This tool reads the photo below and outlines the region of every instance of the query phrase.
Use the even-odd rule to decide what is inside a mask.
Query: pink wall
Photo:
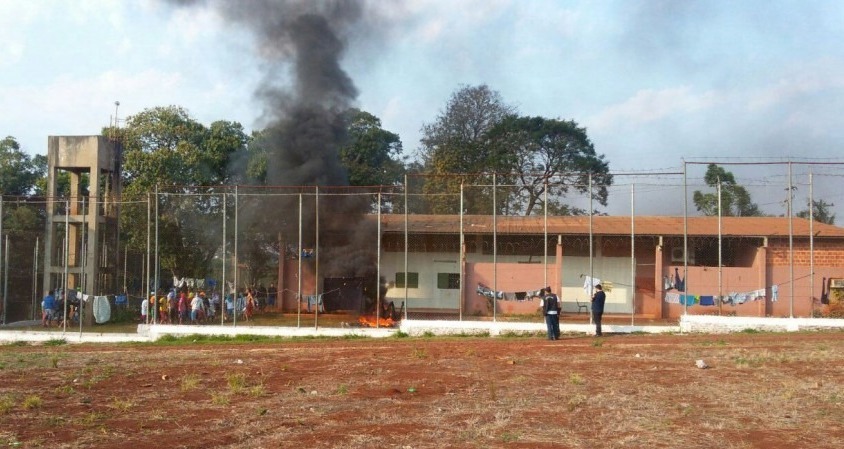
[[[496,282],[495,288],[499,291],[512,292],[534,290],[544,287],[543,264],[497,263]],[[486,315],[492,312],[487,309],[487,298],[476,293],[477,285],[481,283],[492,289],[493,285],[493,263],[466,263],[466,280],[464,288],[465,302],[465,313],[469,315],[478,314]],[[504,301],[498,300],[496,313],[509,314],[538,314],[539,300],[514,301]],[[552,284],[552,288],[559,289],[553,285],[557,277],[555,274],[556,266],[549,264],[547,268],[548,283]]]

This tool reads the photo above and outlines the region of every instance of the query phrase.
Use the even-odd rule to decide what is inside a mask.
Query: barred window
[[[396,272],[396,288],[419,288],[419,272],[408,272],[406,277],[404,272]]]
[[[459,273],[438,273],[437,278],[437,288],[442,289],[460,289],[460,277]]]

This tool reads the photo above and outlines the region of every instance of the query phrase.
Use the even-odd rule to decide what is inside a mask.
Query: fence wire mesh
[[[402,185],[374,187],[322,186],[290,187],[222,186],[165,188],[119,203],[120,231],[115,243],[104,242],[98,255],[84,252],[85,239],[66,240],[67,230],[80,225],[79,211],[64,223],[68,199],[56,198],[51,243],[47,248],[46,199],[2,199],[2,286],[4,322],[39,318],[41,298],[47,289],[87,289],[80,294],[107,296],[118,315],[139,321],[141,302],[154,293],[158,307],[149,307],[148,321],[174,323],[168,291],[206,297],[211,322],[227,325],[246,324],[261,314],[276,317],[272,324],[306,326],[391,326],[402,319],[541,321],[538,291],[549,286],[562,300],[563,320],[589,321],[589,301],[595,285],[601,282],[607,294],[606,314],[630,322],[672,320],[683,314],[714,314],[748,316],[795,316],[836,315],[844,283],[844,230],[834,225],[836,202],[840,204],[842,172],[836,166],[735,164],[712,178],[709,163],[687,163],[682,173],[618,173],[607,179],[563,175],[526,186],[510,176],[408,176]],[[87,264],[116,267],[97,283],[69,282]],[[49,252],[52,263],[47,277],[43,260]],[[99,211],[108,206],[96,202],[85,207]]]

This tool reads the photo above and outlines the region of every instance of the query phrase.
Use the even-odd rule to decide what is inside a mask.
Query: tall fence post
[[[590,301],[594,293],[594,248],[593,243],[594,239],[593,230],[593,217],[594,213],[593,206],[593,196],[592,175],[591,171],[588,175],[589,208],[589,220],[588,224],[589,238],[589,275],[590,279],[588,296]],[[590,324],[594,322],[594,318],[590,308]]]
[[[723,214],[722,207],[722,183],[719,176],[716,186],[716,196],[718,205],[717,209],[718,213],[718,260],[718,296],[719,294],[718,308],[719,316],[722,315],[723,309],[723,301],[719,299],[723,297],[723,239],[722,218]]]
[[[463,316],[465,297],[466,256],[465,249],[464,216],[464,180],[461,178],[460,188],[459,209],[459,257],[458,261],[460,273],[460,283],[458,311],[459,311],[459,321],[463,321]]]
[[[151,261],[151,233],[152,227],[151,208],[152,204],[151,200],[151,196],[149,192],[147,192],[147,201],[146,208],[147,214],[146,233],[147,240],[146,245],[144,285],[142,291],[141,304],[143,304],[143,299],[147,297],[147,301],[151,295],[150,293]],[[148,322],[148,313],[144,313],[145,318]],[[147,321],[143,324],[148,324]]]
[[[377,195],[377,240],[376,263],[376,328],[380,328],[381,295],[380,271],[381,261],[381,192],[379,188]]]
[[[688,192],[687,169],[687,164],[684,160],[683,173],[683,208],[684,212],[683,229],[683,256],[684,261],[683,286],[683,290],[684,300],[682,301],[683,305],[683,314],[687,316],[688,310],[688,305],[685,297],[688,287],[688,207]]]
[[[548,279],[548,235],[548,192],[549,184],[546,177],[544,184],[543,217],[543,286],[549,286]],[[556,285],[554,289],[556,291],[562,296],[561,285]]]
[[[4,196],[0,195],[0,255],[2,255],[2,247],[3,225],[3,220],[4,216],[3,212],[3,197]],[[2,301],[2,323],[6,325],[6,311],[7,303],[5,294],[3,294]],[[0,258],[0,276],[2,276],[4,263],[3,265],[2,257]]]
[[[38,270],[39,258],[40,236],[36,236],[36,241],[34,250],[33,255],[33,284],[32,289],[33,289],[31,309],[31,319],[34,320],[36,319],[36,315],[38,292]]]
[[[68,297],[67,293],[69,281],[69,245],[70,247],[69,231],[70,199],[66,200],[65,221],[64,270],[63,301],[63,321],[62,330],[63,336],[66,331],[67,313],[67,303]]]
[[[8,232],[5,236],[5,243],[3,274],[3,307],[2,320],[3,324],[7,324],[8,288],[9,264],[9,237]]]
[[[408,298],[408,263],[409,241],[409,229],[408,216],[409,212],[408,191],[408,178],[406,174],[404,176],[404,252],[404,295],[405,299],[404,306],[404,319],[406,320],[408,316],[409,303]]]
[[[315,254],[314,271],[315,308],[314,309],[315,313],[314,317],[315,321],[314,324],[316,330],[319,326],[319,308],[322,301],[321,301],[319,281],[319,265],[320,257],[319,236],[320,232],[319,225],[319,187],[318,184],[315,188],[315,245],[314,250]]]
[[[810,310],[810,317],[815,317],[814,284],[814,279],[815,275],[814,268],[814,211],[813,188],[813,175],[812,170],[810,167],[809,178],[809,199],[808,203],[809,219],[809,232],[810,254],[809,290]]]
[[[635,325],[636,297],[636,267],[635,244],[635,181],[631,185],[631,326]]]
[[[793,190],[794,188],[792,178],[792,164],[790,160],[788,163],[788,181],[787,198],[788,218],[789,240],[789,267],[790,291],[789,314],[790,318],[794,318],[794,284],[795,280],[794,275],[794,259],[793,236]]]
[[[493,193],[492,197],[493,227],[493,287],[492,298],[493,318],[493,322],[495,322],[497,317],[497,296],[498,292],[497,279],[497,195],[496,197],[497,189],[497,174],[493,172]]]
[[[237,323],[237,318],[240,306],[239,281],[239,254],[238,250],[239,234],[239,186],[235,184],[234,228],[234,240],[233,269],[234,273],[233,276],[234,286],[233,303],[234,309],[232,325],[236,327]]]
[[[303,231],[302,227],[303,219],[303,198],[301,190],[298,197],[299,202],[298,221],[298,247],[297,251],[298,271],[297,311],[297,328],[301,327],[301,307],[303,283],[302,276],[302,262],[303,240]]]
[[[159,189],[156,183],[155,190],[155,260],[154,281],[152,297],[150,301],[152,312],[152,323],[157,325],[157,305],[160,281],[159,275],[160,277],[159,230],[159,220],[160,222],[159,205],[160,201],[159,196]]]
[[[226,272],[227,256],[227,232],[226,228],[227,214],[227,191],[226,187],[223,187],[222,216],[222,231],[223,235],[222,244],[222,268],[221,293],[220,312],[221,326],[223,326],[225,321],[227,310],[226,304],[227,294]],[[235,301],[233,297],[231,301]]]

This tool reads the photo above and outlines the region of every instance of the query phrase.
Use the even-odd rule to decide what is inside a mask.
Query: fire
[[[386,318],[377,318],[373,316],[360,316],[358,320],[361,325],[365,327],[393,327],[397,322],[388,317]]]

